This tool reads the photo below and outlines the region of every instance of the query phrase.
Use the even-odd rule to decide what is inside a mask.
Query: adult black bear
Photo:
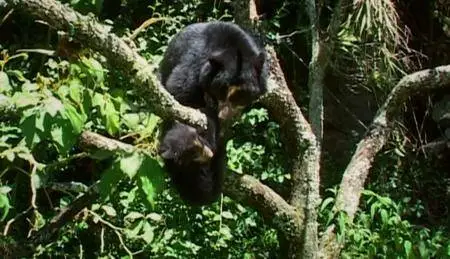
[[[191,205],[204,205],[216,201],[222,191],[223,173],[225,169],[225,147],[221,139],[217,138],[218,129],[216,127],[217,124],[210,119],[207,132],[198,132],[196,129],[188,125],[177,122],[173,122],[168,125],[168,129],[162,139],[159,152],[165,163],[165,167],[168,172],[173,185],[183,199]]]
[[[232,119],[244,107],[249,105],[266,91],[267,68],[265,51],[251,36],[235,24],[226,22],[209,22],[192,24],[186,27],[171,40],[160,64],[160,75],[162,84],[181,104],[195,108],[207,108],[217,110],[218,116],[221,121]]]
[[[160,65],[160,78],[163,85],[181,104],[202,110],[208,116],[208,128],[206,132],[201,132],[190,126],[177,122],[170,122],[161,141],[160,153],[165,162],[165,166],[176,189],[184,200],[191,204],[198,205],[208,204],[216,200],[221,194],[226,161],[225,142],[220,135],[220,126],[229,121],[245,107],[249,105],[266,91],[267,64],[264,48],[258,45],[252,37],[235,24],[223,22],[210,22],[193,24],[186,27],[173,38],[169,44]]]

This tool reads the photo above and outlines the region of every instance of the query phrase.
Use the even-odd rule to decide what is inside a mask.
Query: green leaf
[[[31,176],[31,184],[36,190],[41,188],[42,187],[44,182],[43,179],[40,174],[36,173],[32,173]]]
[[[82,97],[82,109],[84,113],[88,114],[89,117],[93,112],[94,110],[93,103],[93,91],[89,89],[83,88]]]
[[[66,85],[62,85],[58,88],[57,93],[57,94],[61,99],[65,99],[65,97],[69,95],[70,90],[68,86]]]
[[[64,142],[63,133],[62,127],[54,127],[51,131],[50,133],[53,141],[57,143],[60,146],[64,146]]]
[[[379,203],[376,203],[372,204],[372,205],[370,209],[370,214],[373,221],[374,219],[375,214],[379,208],[380,204]]]
[[[81,91],[83,87],[83,85],[81,81],[78,78],[72,79],[69,84],[69,96],[75,103],[80,104],[82,100],[81,97],[82,96]]]
[[[128,114],[124,114],[123,119],[123,121],[128,128],[132,130],[138,129],[137,128],[138,126],[140,121],[140,117],[139,114],[134,113],[130,113]]]
[[[159,117],[154,114],[150,114],[150,115],[147,122],[146,127],[146,132],[151,133],[155,132],[154,131],[157,127],[160,120],[160,117]]]
[[[36,83],[32,83],[28,81],[26,82],[21,86],[22,92],[25,92],[30,93],[38,90],[39,88],[39,87]]]
[[[58,112],[62,111],[64,106],[63,105],[60,100],[54,97],[50,97],[48,98],[43,101],[45,113],[46,112],[51,115],[50,116],[54,117]]]
[[[11,187],[7,186],[1,186],[0,189],[0,194],[5,194],[9,193],[12,189]]]
[[[407,239],[404,243],[404,247],[405,253],[406,254],[408,258],[412,255],[412,243],[408,240]]]
[[[381,218],[381,222],[384,224],[382,225],[387,225],[388,221],[388,214],[387,210],[383,209],[381,209],[380,212]]]
[[[68,103],[64,103],[64,117],[70,120],[71,123],[75,133],[77,135],[81,133],[84,127],[84,125],[87,119],[87,117],[83,112],[82,114],[78,113],[75,107]]]
[[[35,129],[36,123],[36,116],[37,115],[33,114],[25,118],[21,121],[20,127],[25,138],[25,141],[27,145],[27,147],[31,149],[35,144],[40,142],[40,138],[36,132],[36,127]]]
[[[232,213],[228,211],[225,211],[221,213],[221,216],[226,219],[232,219],[234,218]]]
[[[15,158],[15,152],[14,154],[13,150],[7,150],[5,151],[4,151],[2,155],[4,155],[7,159],[8,161],[13,162]]]
[[[74,129],[70,121],[66,119],[62,119],[58,118],[59,119],[46,119],[45,123],[47,131],[50,133],[51,139],[55,144],[56,142],[56,147],[61,155],[66,155],[76,143],[79,135]],[[48,115],[47,118],[51,118]]]
[[[8,214],[11,207],[10,204],[8,197],[6,194],[0,193],[0,212],[1,214],[0,221],[4,221]]]
[[[100,107],[100,110],[102,114],[103,112],[103,108],[105,104],[105,100],[103,95],[98,93],[94,93],[92,99],[92,106],[96,106]]]
[[[133,212],[135,211],[129,213],[123,218],[126,220],[131,222],[135,221],[135,220],[140,218],[144,218],[144,215],[142,213],[136,212]]]
[[[339,232],[341,233],[345,233],[346,229],[346,218],[343,214],[339,214],[338,219]]]
[[[421,258],[430,258],[429,250],[428,250],[424,241],[420,241],[419,244],[418,248],[420,255]]]
[[[125,232],[127,237],[131,239],[135,239],[137,238],[139,233],[143,226],[144,221],[140,221],[136,223],[134,228],[130,229],[127,229]]]
[[[45,111],[41,110],[39,110],[36,114],[36,119],[34,128],[38,130],[43,133],[46,133],[48,128],[46,128],[44,124],[45,124],[46,115]],[[41,135],[40,135],[41,137],[43,136]]]
[[[88,67],[89,71],[95,78],[96,82],[103,82],[104,80],[104,69],[100,63],[96,60],[92,58],[82,58],[81,60],[85,66],[86,65]]]
[[[117,216],[117,212],[116,211],[113,207],[105,205],[104,204],[101,208],[104,210],[107,215],[113,217]]]
[[[132,154],[120,160],[120,168],[129,178],[133,178],[141,167],[143,163],[142,163],[144,158],[143,155],[142,155],[137,152],[133,152]]]
[[[333,197],[329,197],[325,199],[322,203],[319,211],[324,211],[325,209],[328,205],[333,203],[334,202],[334,198]]]
[[[119,115],[115,109],[115,108],[112,102],[109,101],[105,103],[104,111],[104,115],[106,120],[106,126],[107,132],[111,135],[115,135],[119,132],[120,128],[120,119]]]
[[[146,156],[138,173],[138,185],[143,193],[147,202],[152,206],[154,205],[154,200],[157,194],[162,188],[164,184],[164,171],[158,161],[150,157]]]
[[[142,239],[148,244],[149,244],[153,241],[154,237],[154,230],[155,228],[151,226],[148,222],[145,222],[143,228],[143,232],[144,232],[141,236]]]
[[[8,76],[4,71],[0,71],[0,93],[3,93],[11,91],[12,87],[11,87]]]
[[[146,218],[150,219],[155,222],[161,222],[163,218],[160,214],[156,213],[151,213],[147,215]]]
[[[101,199],[105,199],[114,191],[117,184],[123,177],[123,173],[120,169],[119,162],[115,161],[110,168],[109,168],[103,172],[100,180],[99,187],[99,191]]]
[[[12,100],[13,100],[14,105],[18,108],[23,108],[29,106],[35,106],[39,104],[41,97],[40,95],[36,93],[20,92],[16,92],[13,96]]]

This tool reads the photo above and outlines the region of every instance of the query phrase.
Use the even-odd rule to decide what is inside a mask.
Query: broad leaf
[[[70,81],[69,86],[69,95],[70,97],[75,103],[80,104],[82,100],[81,97],[81,91],[83,87],[82,82],[78,79],[74,79]]]
[[[10,204],[8,197],[6,194],[0,193],[0,221],[4,221],[8,214],[11,207]]]
[[[25,141],[27,145],[27,147],[31,149],[35,144],[40,142],[40,138],[38,134],[36,132],[36,116],[37,115],[33,114],[29,116],[24,118],[21,123],[20,127],[25,138]]]
[[[64,109],[62,108],[64,107],[60,100],[54,97],[50,97],[43,101],[44,107],[43,107],[45,111],[46,112],[51,115],[49,116],[55,117],[57,113]]]
[[[110,168],[109,168],[102,173],[101,179],[99,185],[99,190],[101,199],[105,199],[114,191],[117,184],[123,177],[123,173],[120,169],[118,161],[115,161]]]
[[[163,188],[164,182],[164,171],[163,169],[156,159],[146,156],[138,173],[138,184],[146,199],[152,207],[154,204],[154,200],[158,192]]]
[[[120,160],[120,168],[129,178],[133,178],[136,175],[143,164],[144,156],[138,153],[139,152],[135,152],[130,155]]]
[[[69,119],[71,123],[75,133],[77,135],[81,133],[84,127],[84,123],[85,123],[87,119],[86,115],[82,113],[78,113],[75,107],[65,102],[64,107],[64,112],[65,118]]]
[[[9,80],[8,76],[5,72],[1,71],[0,72],[0,93],[3,93],[11,91],[12,88],[9,82]]]
[[[107,132],[111,135],[115,135],[119,132],[120,128],[120,119],[119,115],[115,109],[114,104],[110,101],[109,101],[105,103],[104,111],[104,115],[106,120],[106,126]]]

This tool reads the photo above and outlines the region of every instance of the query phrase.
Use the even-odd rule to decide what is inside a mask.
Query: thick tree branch
[[[427,91],[445,87],[450,87],[450,65],[448,65],[420,71],[410,74],[402,78],[389,95],[387,99],[376,115],[369,130],[364,137],[358,144],[355,152],[344,173],[336,200],[336,204],[337,210],[346,212],[352,221],[359,205],[360,196],[373,161],[377,154],[385,144],[392,130],[395,121],[399,114],[399,110],[408,97],[419,92]],[[333,227],[330,228],[323,237],[321,243],[321,247],[330,247],[330,242],[335,242],[334,235],[334,231],[330,231]],[[331,249],[331,251],[322,251],[327,258],[335,258],[339,253],[340,249]]]
[[[316,140],[319,150],[321,150],[323,135],[324,105],[323,107],[323,90],[325,86],[325,72],[326,70],[334,50],[334,43],[333,39],[337,36],[338,31],[340,27],[345,10],[349,6],[351,2],[347,0],[341,0],[337,2],[326,34],[322,34],[319,22],[318,13],[315,0],[306,0],[306,7],[311,29],[311,59],[309,64],[308,83],[310,92],[309,113],[309,119],[313,131],[316,137]]]
[[[289,155],[291,175],[293,183],[291,193],[290,204],[297,208],[301,221],[301,228],[291,230],[296,232],[301,233],[302,237],[293,239],[286,236],[289,242],[289,251],[286,253],[290,256],[304,258],[314,258],[317,251],[317,208],[319,204],[319,185],[320,153],[315,137],[309,124],[304,117],[300,108],[296,103],[294,98],[288,88],[285,79],[284,74],[279,63],[275,52],[273,48],[266,48],[270,62],[270,76],[268,82],[269,92],[259,100],[268,110],[272,118],[280,124],[286,150]],[[244,25],[249,24],[249,13],[251,14],[255,5],[253,0],[248,1],[240,1],[240,4],[235,5],[236,18],[237,22]],[[322,80],[315,80],[319,82],[322,83]]]
[[[147,63],[148,62],[134,50],[129,47],[124,41],[114,34],[109,32],[109,28],[95,21],[93,17],[84,16],[54,0],[6,0],[7,3],[18,10],[24,11],[37,18],[44,20],[56,29],[65,31],[84,45],[97,51],[109,59],[115,65],[123,71],[128,73],[137,83],[144,99],[149,105],[155,113],[163,118],[174,118],[186,123],[204,128],[206,128],[206,116],[197,110],[179,104],[161,85],[155,74],[155,68]]]
[[[81,210],[90,205],[96,200],[98,196],[97,185],[95,184],[88,189],[88,191],[71,202],[70,205],[63,209],[54,217],[50,221],[50,222],[29,238],[34,245],[42,244],[49,241],[62,227],[73,219]]]
[[[269,188],[249,177],[227,178],[226,183],[233,183],[233,186],[227,186],[232,197],[258,203],[257,207],[266,218],[273,218],[275,226],[291,241],[291,255],[302,256],[304,248],[314,247],[304,243],[309,237],[304,235],[303,223],[307,222],[305,227],[312,230],[307,233],[312,233],[317,230],[316,211],[319,200],[319,159],[316,140],[309,125],[303,116],[301,111],[287,87],[284,77],[273,50],[269,50],[273,61],[271,77],[269,84],[270,91],[260,100],[268,109],[272,117],[280,124],[285,140],[285,145],[290,157],[291,173],[294,187],[292,193],[290,205],[285,202]],[[131,71],[142,90],[156,113],[164,118],[174,117],[184,122],[195,125],[206,126],[204,115],[195,110],[180,105],[161,86],[153,72],[154,68],[150,65],[117,36],[108,32],[108,28],[99,24],[92,19],[81,15],[55,1],[49,0],[8,0],[7,2],[17,9],[26,11],[32,15],[46,21],[55,28],[67,31],[75,38],[89,47],[98,51],[124,71]],[[242,192],[256,197],[242,197]],[[89,143],[95,143],[98,138],[93,137]],[[113,149],[121,149],[122,145],[115,145]],[[310,249],[306,249],[306,255],[310,254]],[[232,173],[227,177],[233,177]]]
[[[225,181],[225,193],[234,199],[253,206],[270,222],[281,232],[288,237],[292,238],[297,232],[292,230],[299,229],[302,221],[299,216],[294,207],[290,206],[286,201],[271,189],[253,177],[246,175],[240,175],[232,173],[227,173]],[[123,143],[119,141],[105,137],[93,132],[85,131],[80,135],[80,145],[85,149],[94,149],[111,152],[130,152],[138,150],[131,145]]]
[[[305,220],[301,223],[303,235],[301,240],[291,240],[290,249],[289,253],[300,257],[313,258],[317,248],[317,240],[313,237],[305,235],[306,233],[310,234],[317,233],[317,209],[320,200],[319,193],[319,174],[320,164],[316,140],[310,126],[304,117],[292,94],[288,89],[283,72],[280,66],[273,48],[267,48],[271,62],[270,66],[271,70],[269,81],[269,92],[260,99],[262,103],[268,110],[272,118],[279,123],[281,129],[286,151],[289,156],[292,181],[292,187],[290,204],[298,209],[302,219]]]
[[[303,221],[300,215],[293,206],[289,205],[285,200],[271,189],[263,184],[252,176],[229,173],[226,175],[225,184],[226,194],[236,200],[250,205],[256,208],[262,216],[266,219],[278,230],[285,236],[290,239],[300,239],[300,232],[296,230],[302,229],[300,225]],[[52,219],[49,224],[34,234],[30,239],[34,245],[44,243],[48,243],[61,227],[71,221],[74,216],[98,197],[98,192],[95,184],[85,194],[74,200],[71,204]],[[115,153],[129,153],[139,150],[133,146],[113,139],[111,139],[93,132],[85,131],[80,136],[79,145],[82,149],[92,151],[99,151]],[[29,253],[33,250],[27,250],[26,253]]]
[[[269,222],[289,240],[297,240],[301,238],[301,231],[298,230],[303,229],[301,225],[304,221],[301,213],[298,213],[294,207],[290,205],[280,196],[270,188],[262,183],[254,177],[247,175],[240,175],[232,173],[228,173],[225,182],[225,193],[237,201],[250,206],[255,209]]]
[[[345,211],[353,219],[359,203],[359,196],[375,156],[384,145],[388,137],[391,132],[393,123],[397,117],[400,109],[407,98],[414,94],[425,91],[446,87],[450,87],[450,65],[446,65],[413,73],[402,78],[389,95],[386,101],[380,109],[372,123],[369,131],[364,138],[360,141],[352,158],[344,173],[340,188],[340,192],[337,198],[338,209]]]
[[[328,60],[325,56],[326,50],[323,45],[323,41],[320,36],[320,29],[318,20],[315,0],[308,0],[306,3],[311,30],[311,59],[309,64],[308,85],[310,93],[309,110],[309,120],[311,124],[312,130],[315,135],[318,148],[320,151],[323,137],[323,122],[324,116],[323,95],[325,72]]]

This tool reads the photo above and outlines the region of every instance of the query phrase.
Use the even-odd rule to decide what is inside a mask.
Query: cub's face
[[[213,153],[211,149],[207,144],[207,143],[197,132],[195,128],[181,123],[176,123],[165,135],[160,146],[159,152],[162,158],[166,160],[171,160],[181,165],[187,165],[193,162],[203,164],[208,162],[213,158]]]

